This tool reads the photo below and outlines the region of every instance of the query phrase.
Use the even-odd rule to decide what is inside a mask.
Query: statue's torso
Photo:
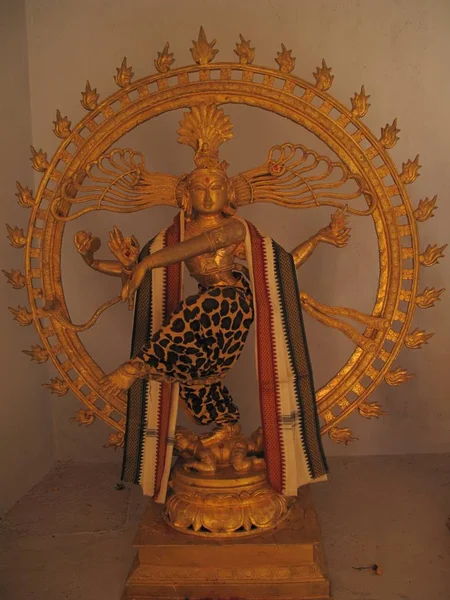
[[[237,285],[237,280],[232,274],[236,258],[245,258],[245,245],[243,240],[241,243],[228,246],[220,249],[214,252],[202,254],[185,261],[186,265],[191,276],[196,279],[199,283],[205,287],[210,287],[216,285]],[[193,222],[187,222],[186,225],[185,240],[205,232]]]

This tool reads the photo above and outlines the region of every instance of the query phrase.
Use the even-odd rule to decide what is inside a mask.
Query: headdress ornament
[[[228,165],[225,161],[219,161],[219,145],[233,137],[231,130],[233,126],[228,118],[222,109],[218,109],[215,104],[208,104],[204,103],[192,107],[189,112],[185,113],[177,132],[179,137],[177,142],[191,146],[195,151],[194,161],[197,168],[218,169],[225,171]]]

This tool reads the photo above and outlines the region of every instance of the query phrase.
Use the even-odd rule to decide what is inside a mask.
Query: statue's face
[[[222,211],[228,204],[228,183],[226,175],[205,169],[200,169],[191,175],[189,183],[189,191],[193,210],[198,213],[203,214],[214,214]]]

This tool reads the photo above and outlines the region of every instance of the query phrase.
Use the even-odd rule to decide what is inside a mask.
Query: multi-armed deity
[[[180,211],[173,225],[146,244],[140,254],[136,238],[125,238],[117,228],[111,234],[109,245],[118,262],[95,260],[94,253],[99,241],[84,231],[74,236],[77,248],[89,266],[103,273],[122,277],[122,300],[131,303],[137,290],[132,358],[102,380],[106,390],[114,394],[129,390],[123,477],[128,481],[140,482],[145,492],[162,502],[166,497],[173,447],[186,459],[181,468],[208,474],[203,484],[211,495],[210,477],[215,474],[223,481],[228,478],[229,489],[243,486],[237,474],[265,481],[265,461],[270,488],[285,496],[296,496],[298,486],[326,476],[326,465],[321,445],[311,368],[306,345],[296,273],[320,241],[343,247],[349,236],[342,210],[335,213],[330,224],[289,253],[237,215],[235,182],[227,176],[227,163],[219,161],[219,145],[231,137],[231,124],[224,112],[213,104],[199,104],[186,113],[179,129],[179,141],[194,147],[196,168],[176,182],[174,192]],[[257,367],[263,428],[248,441],[240,432],[238,408],[223,380],[239,357],[255,318],[257,333]],[[195,423],[216,426],[212,432],[198,436],[183,428],[176,429],[176,417],[179,399]],[[267,166],[275,172],[284,170],[286,159],[299,152],[293,168],[305,161],[305,149],[288,145],[278,149],[284,158]],[[182,261],[199,284],[199,293],[182,300]],[[248,519],[241,523],[233,516],[231,525],[216,519],[215,532],[255,527],[257,523]],[[252,190],[255,178],[261,187],[265,178],[261,175],[245,181]],[[171,515],[171,521],[178,525],[181,516]],[[285,504],[279,500],[276,517]],[[258,504],[263,499],[258,487]]]
[[[33,209],[27,238],[19,228],[7,227],[13,247],[26,247],[26,275],[16,270],[4,273],[15,288],[28,287],[32,313],[20,306],[11,310],[20,325],[35,324],[45,347],[35,346],[26,353],[40,363],[51,357],[61,375],[46,386],[59,396],[71,389],[87,406],[76,415],[77,422],[88,425],[98,416],[114,428],[107,445],[124,448],[123,479],[141,484],[145,493],[164,503],[164,518],[173,528],[199,536],[240,538],[261,534],[287,520],[299,486],[327,477],[320,436],[326,432],[336,443],[349,443],[354,436],[339,424],[356,408],[365,419],[382,415],[382,407],[366,399],[381,382],[396,386],[410,378],[405,369],[392,367],[403,345],[416,350],[432,335],[410,327],[414,309],[432,307],[442,291],[431,288],[418,292],[419,267],[436,265],[445,247],[429,246],[420,254],[416,224],[433,216],[436,199],[422,199],[414,210],[405,187],[418,177],[418,157],[404,163],[399,174],[387,152],[398,140],[397,120],[385,125],[378,139],[361,121],[370,106],[364,88],[352,97],[349,109],[328,94],[334,78],[324,60],[314,74],[314,85],[292,75],[296,60],[284,46],[276,58],[278,70],[253,66],[254,49],[242,36],[235,50],[240,62],[212,63],[217,52],[202,31],[191,50],[195,65],[172,70],[174,59],[167,45],[154,62],[158,73],[135,81],[125,58],[114,79],[120,89],[102,102],[88,81],[81,102],[89,114],[74,127],[58,110],[54,130],[63,142],[50,163],[44,151],[32,149],[34,169],[45,173],[35,199],[30,189],[18,185],[19,204]],[[101,240],[82,230],[75,234],[75,246],[89,267],[120,280],[117,297],[103,304],[85,324],[73,325],[65,300],[61,277],[61,247],[65,224],[93,211],[134,212],[163,204],[180,209],[173,223],[140,248],[137,239],[114,228],[107,243],[116,260],[96,259]],[[349,241],[348,217],[373,219],[379,254],[378,289],[370,315],[354,308],[325,305],[298,288],[296,272],[321,242],[341,248]],[[229,177],[226,163],[219,159],[219,146],[232,137],[232,126],[221,105],[229,103],[245,104],[274,112],[311,131],[333,151],[333,160],[297,142],[274,146],[263,165]],[[121,137],[136,126],[167,111],[187,108],[179,127],[179,142],[193,147],[195,168],[182,177],[147,171],[142,153],[113,146]],[[239,216],[239,207],[260,201],[297,209],[327,206],[333,209],[329,224],[289,252]],[[89,354],[78,334],[93,326],[104,310],[121,300],[135,311],[131,359],[106,375]],[[339,372],[323,387],[315,391],[301,309],[323,324],[341,331],[356,347]],[[239,426],[239,390],[233,390],[237,404],[223,380],[240,356],[252,323],[256,330],[256,360],[261,426],[248,438]],[[309,593],[318,582],[326,583],[322,565],[313,561],[308,572],[280,568],[276,575],[286,591],[293,581],[309,583]],[[197,424],[212,426],[202,435],[176,425],[179,404]],[[183,262],[199,286],[197,294],[183,297]],[[163,578],[163,566],[157,575],[146,572],[138,582],[141,587]],[[241,571],[233,566],[230,577]]]

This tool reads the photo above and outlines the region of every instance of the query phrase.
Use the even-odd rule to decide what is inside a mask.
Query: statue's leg
[[[252,458],[247,457],[247,444],[237,443],[234,447],[231,453],[231,463],[234,469],[239,472],[247,472],[252,468],[253,464]]]
[[[236,362],[244,346],[253,318],[253,308],[250,294],[242,290],[229,286],[204,289],[179,303],[173,312],[145,346],[133,358],[122,365],[105,379],[106,387],[110,386],[112,391],[127,390],[135,380],[144,377],[148,377],[170,382],[178,381],[182,384],[187,381],[200,380],[207,378],[221,378]],[[196,421],[206,425],[213,422],[219,425],[238,421],[239,413],[226,387],[219,382],[208,386],[191,386],[190,392],[186,394],[186,406]]]
[[[214,423],[219,426],[237,423],[240,417],[239,410],[227,388],[219,382],[208,385],[182,385],[180,389],[180,395],[189,414],[195,422],[201,425],[207,425]]]

